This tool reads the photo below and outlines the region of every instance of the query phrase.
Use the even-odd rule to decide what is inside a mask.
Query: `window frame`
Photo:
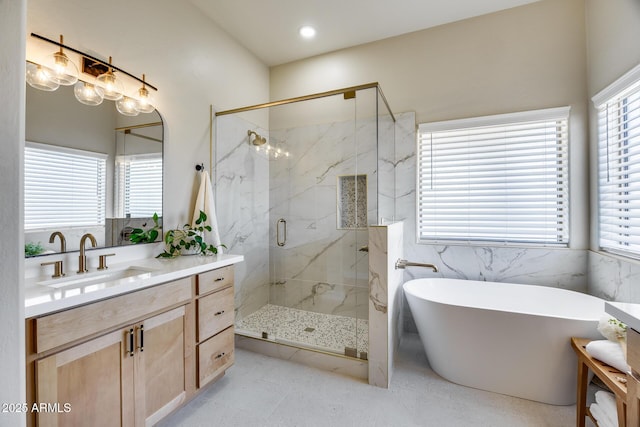
[[[548,248],[569,248],[571,243],[571,235],[570,212],[571,208],[570,183],[570,147],[571,143],[570,132],[570,106],[559,107],[495,115],[426,123],[422,123],[418,125],[416,141],[416,205],[415,209],[416,221],[416,244],[482,246]],[[422,193],[421,182],[421,150],[420,146],[422,135],[425,133],[471,129],[492,126],[506,126],[516,124],[550,120],[565,120],[566,135],[563,141],[564,161],[562,168],[566,172],[563,184],[565,197],[563,198],[564,206],[562,217],[564,240],[560,242],[540,242],[517,240],[509,240],[508,236],[498,239],[476,239],[467,237],[423,236],[421,228],[420,201]]]

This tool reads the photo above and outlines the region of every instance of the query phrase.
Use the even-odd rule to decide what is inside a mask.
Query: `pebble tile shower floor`
[[[344,354],[345,347],[357,348],[358,354],[368,351],[368,321],[364,319],[357,319],[350,317],[319,313],[275,305],[267,304],[255,312],[236,322],[236,333],[260,337],[264,331],[268,334],[268,339],[279,339],[326,351]]]

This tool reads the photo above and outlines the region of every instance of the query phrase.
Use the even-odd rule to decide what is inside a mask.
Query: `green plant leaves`
[[[157,258],[172,258],[180,255],[183,250],[189,250],[193,249],[195,253],[203,255],[217,254],[217,247],[204,241],[203,235],[205,231],[211,232],[213,228],[209,225],[201,225],[207,221],[206,213],[201,210],[199,216],[194,225],[186,224],[181,228],[169,230],[165,233],[164,240],[166,246],[165,251],[157,256]]]

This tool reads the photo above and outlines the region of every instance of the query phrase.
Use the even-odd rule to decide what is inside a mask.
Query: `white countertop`
[[[110,265],[108,269],[100,272],[96,271],[83,274],[71,273],[60,279],[52,279],[48,277],[29,278],[25,280],[25,318],[45,315],[57,311],[138,290],[166,282],[175,280],[244,261],[243,255],[224,254],[212,256],[182,256],[171,259],[144,259],[118,264]],[[115,274],[128,268],[135,268],[140,274],[115,280],[107,279],[103,283],[101,277],[111,274]],[[91,280],[91,284],[79,284],[66,283],[76,279],[84,279]]]
[[[605,302],[605,312],[626,324],[629,327],[640,332],[640,304],[616,302]]]

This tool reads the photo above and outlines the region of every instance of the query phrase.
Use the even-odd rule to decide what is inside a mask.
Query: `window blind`
[[[136,155],[118,156],[116,160],[116,193],[117,209],[121,217],[129,216],[134,218],[151,217],[155,212],[162,216],[162,153],[155,153],[147,155]]]
[[[619,253],[633,257],[640,257],[640,71],[635,82],[620,90],[608,99],[597,104],[598,112],[599,216],[599,245],[602,250]]]
[[[81,226],[101,226],[105,224],[106,155],[102,154],[31,142],[26,142],[25,147],[25,170],[24,174],[25,196],[24,223],[27,230],[58,228]]]
[[[568,125],[569,107],[443,122],[422,124],[418,128],[417,221],[418,241],[431,243],[441,241],[492,242],[567,246],[569,241],[568,214]]]

